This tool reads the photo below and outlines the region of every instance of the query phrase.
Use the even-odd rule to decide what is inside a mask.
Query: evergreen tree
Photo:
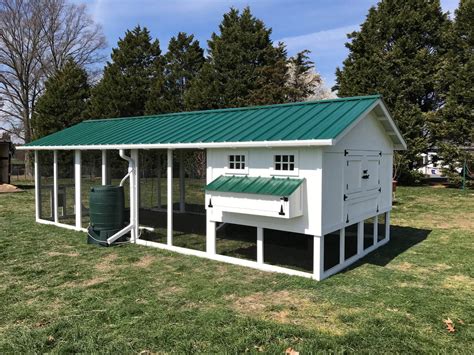
[[[296,54],[294,57],[290,58],[288,66],[289,74],[287,85],[289,90],[288,93],[288,102],[295,102],[302,101],[314,95],[318,87],[322,84],[322,80],[319,74],[315,73],[314,67],[314,63],[310,60],[308,55],[311,51],[305,50]]]
[[[36,139],[61,130],[78,123],[83,120],[90,92],[88,81],[88,77],[86,71],[74,62],[70,58],[61,69],[46,81],[44,94],[38,99],[32,119],[33,131]]]
[[[382,0],[377,6],[370,9],[367,17],[360,30],[347,35],[351,42],[346,44],[350,51],[348,58],[343,63],[343,68],[336,71],[336,89],[340,96],[347,96],[373,94],[382,94],[408,145],[408,149],[400,158],[403,171],[408,172],[413,168],[419,153],[427,150],[429,146],[428,119],[432,112],[438,109],[441,102],[436,90],[436,75],[439,70],[440,57],[443,53],[443,34],[450,21],[442,11],[438,0],[412,0],[408,1]]]
[[[455,13],[455,20],[446,37],[446,42],[448,49],[443,61],[443,66],[439,78],[439,90],[442,94],[444,105],[435,118],[432,126],[433,138],[439,149],[439,157],[449,169],[448,173],[454,173],[457,168],[463,168],[464,161],[473,161],[472,153],[462,148],[472,146],[474,135],[474,28],[474,0],[461,0],[458,8]]]
[[[203,49],[199,46],[199,41],[195,40],[193,35],[188,35],[180,31],[177,36],[170,39],[168,50],[164,57],[165,66],[164,67],[164,82],[160,83],[153,88],[146,107],[147,113],[164,112],[176,112],[184,110],[184,95],[194,78],[201,68],[204,62]]]
[[[137,116],[144,115],[146,103],[153,87],[154,94],[158,96],[163,83],[163,68],[161,52],[158,40],[153,41],[147,28],[138,26],[131,30],[127,30],[124,38],[118,41],[118,47],[113,49],[111,56],[112,61],[107,63],[102,79],[93,90],[92,95],[89,116],[95,118],[102,117],[106,118],[115,117]]]
[[[285,48],[281,43],[275,48],[270,38],[271,29],[267,28],[261,20],[255,18],[248,7],[241,12],[233,8],[225,14],[219,28],[220,34],[213,33],[211,38],[208,42],[209,50],[209,56],[198,75],[185,95],[185,102],[190,109],[197,109],[245,106],[251,105],[284,102],[286,98],[287,61]]]

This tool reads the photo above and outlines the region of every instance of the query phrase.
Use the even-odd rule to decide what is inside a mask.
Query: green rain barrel
[[[124,189],[120,186],[104,185],[106,186],[99,186],[91,187],[89,198],[89,207],[90,225],[88,229],[88,238],[87,240],[89,244],[97,244],[103,246],[108,246],[107,239],[113,235],[124,227]],[[124,236],[117,241],[122,241],[127,238]]]

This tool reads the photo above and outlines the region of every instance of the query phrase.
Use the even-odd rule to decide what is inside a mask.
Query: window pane
[[[241,169],[245,169],[245,163],[241,163]]]
[[[240,155],[236,155],[238,156],[235,156],[237,162],[241,161],[240,160]]]
[[[275,160],[276,162],[280,162],[281,160],[281,156],[279,155],[275,155]]]
[[[283,169],[284,170],[288,170],[288,164],[283,163],[282,165]]]
[[[294,162],[294,155],[290,155],[290,162]]]
[[[289,156],[285,155],[283,157],[283,162],[288,162],[288,157]]]
[[[294,164],[292,163],[290,163],[289,168],[289,170],[294,171]]]
[[[230,169],[234,169],[234,163],[230,163],[229,165]]]
[[[281,170],[281,164],[277,163],[276,165],[275,163],[275,170]]]
[[[241,161],[244,162],[245,162],[245,155],[242,155],[241,157]]]
[[[232,162],[234,161],[234,155],[229,155],[229,161]]]

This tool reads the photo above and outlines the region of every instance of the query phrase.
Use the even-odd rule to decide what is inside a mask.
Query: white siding
[[[323,159],[322,204],[323,204],[322,215],[323,224],[322,229],[324,234],[337,230],[344,226],[346,219],[344,204],[344,185],[345,187],[344,167],[346,163],[346,159],[344,155],[344,150],[377,151],[381,151],[379,175],[381,188],[381,192],[377,200],[380,213],[391,209],[392,200],[392,176],[393,144],[383,127],[373,115],[369,114],[366,118],[363,119],[344,136],[335,146],[323,148]],[[361,203],[358,212],[358,219],[360,220],[375,214],[372,210],[373,203],[365,204]],[[350,224],[356,222],[351,219]]]
[[[208,171],[207,178],[208,183],[222,175],[227,175],[231,173],[227,168],[229,154],[246,154],[246,161],[248,169],[248,176],[277,177],[289,176],[293,178],[304,178],[303,193],[303,216],[284,220],[276,218],[234,213],[217,213],[208,208],[208,215],[211,221],[233,223],[275,229],[313,235],[321,235],[321,207],[322,149],[315,147],[306,148],[254,148],[246,150],[228,149],[207,149],[207,156]],[[296,159],[296,168],[294,172],[288,172],[288,175],[277,174],[273,169],[273,157],[277,154],[294,154]]]

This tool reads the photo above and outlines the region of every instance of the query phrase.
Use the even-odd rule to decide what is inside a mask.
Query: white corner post
[[[364,249],[364,221],[362,221],[357,223],[357,255],[361,255],[363,253]]]
[[[184,159],[184,155],[183,150],[179,150],[179,179],[180,201],[179,205],[180,211],[181,213],[185,212],[185,180]]]
[[[257,250],[257,263],[262,264],[264,263],[264,229],[261,227],[257,227],[257,246],[256,244]]]
[[[391,237],[390,234],[390,211],[388,212],[386,212],[385,219],[385,225],[386,231],[385,229],[386,234],[385,235],[388,243],[388,240],[389,242]]]
[[[318,281],[321,280],[324,272],[324,236],[314,236],[313,239],[313,278]]]
[[[133,226],[131,232],[131,239],[135,244],[139,236],[139,208],[140,204],[139,199],[139,155],[137,149],[133,149],[131,152],[131,157],[133,164],[131,171],[130,178],[130,224]]]
[[[34,152],[34,171],[35,193],[35,218],[37,222],[40,220],[41,208],[41,199],[40,184],[40,173],[39,168],[40,170],[39,161],[39,153],[36,149]]]
[[[102,150],[101,152],[102,156],[101,175],[102,185],[107,185],[109,181],[108,172],[108,171],[107,150]]]
[[[81,150],[74,150],[74,159],[75,193],[75,224],[76,230],[82,230],[82,212],[81,189]]]
[[[162,206],[161,193],[161,160],[162,156],[161,152],[159,152],[157,162],[157,206],[160,210]]]
[[[53,204],[52,203],[54,223],[59,223],[58,206],[58,151],[54,149],[53,154],[53,196],[52,200]]]
[[[345,258],[345,229],[344,227],[340,229],[340,245],[339,256],[339,264],[341,264],[344,262]]]
[[[168,148],[167,153],[167,245],[172,246],[173,242],[173,150]]]
[[[206,253],[210,255],[215,255],[216,253],[216,222],[210,220],[209,216],[210,212],[208,210],[206,213]]]

